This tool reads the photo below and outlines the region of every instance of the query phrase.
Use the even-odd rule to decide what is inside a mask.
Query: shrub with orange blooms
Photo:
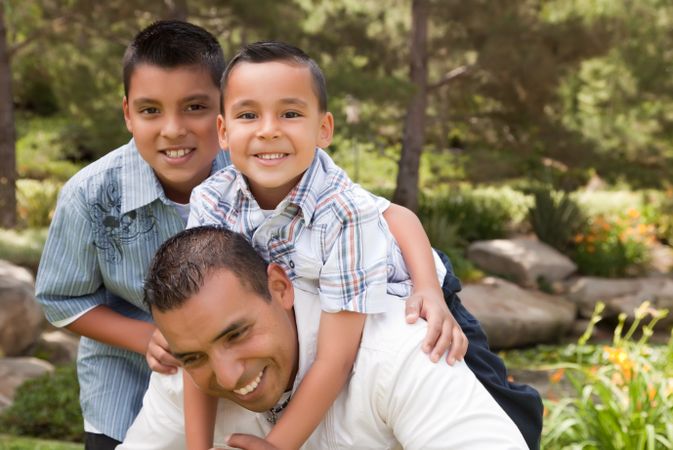
[[[601,215],[596,216],[590,219],[585,229],[574,237],[575,248],[573,257],[578,266],[580,272],[587,275],[614,277],[629,275],[636,275],[643,271],[649,261],[651,248],[656,239],[656,231],[655,226],[647,223],[638,210],[632,208],[619,215],[612,217]]]
[[[549,449],[673,449],[673,357],[673,332],[667,346],[653,346],[648,343],[656,323],[667,314],[667,310],[655,310],[646,301],[635,312],[635,320],[624,333],[626,315],[621,315],[611,345],[595,346],[595,353],[592,358],[586,358],[586,340],[591,330],[579,342],[576,363],[560,363],[553,375],[556,382],[565,377],[572,383],[576,396],[556,401],[545,400],[546,412],[542,448]],[[599,320],[599,312],[595,312],[590,327]],[[642,332],[636,340],[636,330]]]

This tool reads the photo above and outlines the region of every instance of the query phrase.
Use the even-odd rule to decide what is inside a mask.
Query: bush
[[[41,228],[31,229],[15,230],[0,229],[0,258],[7,260],[17,265],[24,266],[37,270],[48,232],[47,228]]]
[[[584,231],[576,235],[574,239],[576,245],[574,253],[574,259],[578,266],[579,270],[582,274],[610,277],[619,277],[627,275],[635,275],[643,271],[649,260],[651,247],[655,240],[655,233],[654,226],[645,223],[639,211],[632,208],[614,217],[600,215],[590,219]]]
[[[586,219],[579,207],[568,194],[560,194],[547,190],[540,190],[533,193],[534,205],[529,210],[529,221],[535,234],[539,240],[553,247],[563,253],[568,253],[573,238],[583,227]]]
[[[60,189],[62,185],[60,182],[48,181],[41,181],[25,179],[21,179],[17,181],[17,211],[20,224],[25,227],[45,227],[49,225],[55,209]]]
[[[555,401],[545,400],[546,413],[542,444],[542,448],[613,449],[646,449],[673,448],[673,333],[667,346],[654,347],[647,344],[657,321],[664,317],[668,311],[653,310],[646,301],[636,311],[635,320],[624,335],[625,314],[621,316],[611,345],[596,347],[592,363],[586,363],[584,350],[579,354],[576,364],[561,364],[551,378],[554,382],[566,377],[571,381],[576,397]],[[636,340],[634,335],[649,314],[651,320],[641,328],[642,337]],[[591,332],[590,328],[580,340],[579,349],[586,350],[585,340]],[[598,318],[596,312],[591,323],[595,324]]]
[[[456,227],[458,236],[466,242],[470,242],[478,240],[501,238],[507,234],[508,229],[521,223],[525,217],[529,199],[519,192],[506,188],[482,188],[478,189],[456,188],[441,196],[425,196],[421,198],[418,214],[422,222],[430,221],[436,215],[446,217],[448,222]]]
[[[83,423],[79,403],[79,388],[75,366],[71,365],[57,368],[54,373],[44,375],[25,382],[18,388],[13,404],[0,415],[0,429],[11,434],[72,441],[83,441]]]

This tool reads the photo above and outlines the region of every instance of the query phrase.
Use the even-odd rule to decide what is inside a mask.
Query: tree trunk
[[[428,0],[413,0],[412,7],[412,21],[410,55],[410,78],[415,88],[415,92],[408,106],[404,124],[403,143],[399,162],[396,188],[393,199],[395,203],[405,206],[413,211],[418,209],[418,200],[419,164],[424,141],[427,99],[428,59],[427,54]]]
[[[10,228],[16,226],[16,198],[15,194],[16,180],[15,145],[15,135],[12,92],[11,87],[12,78],[5,24],[4,9],[4,2],[0,2],[0,228]]]

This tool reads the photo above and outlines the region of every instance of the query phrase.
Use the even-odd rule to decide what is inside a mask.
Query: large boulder
[[[476,284],[467,284],[460,293],[460,298],[466,307],[480,322],[488,337],[490,346],[495,349],[511,348],[540,343],[557,341],[572,329],[576,314],[576,308],[573,303],[561,297],[553,296],[534,290],[525,290],[514,284],[499,278],[489,277]]]
[[[14,358],[0,358],[0,411],[4,409],[10,405],[14,397],[16,390],[24,381],[38,377],[43,374],[48,372],[52,372],[54,368],[50,363],[36,358],[28,357],[18,357]]]
[[[532,238],[521,237],[513,239],[502,239],[474,242],[469,246],[467,255],[470,260],[489,273],[510,279],[523,286],[530,287],[538,287],[539,281],[544,280],[550,283],[556,282],[564,279],[576,271],[577,267],[569,258],[544,243]]]
[[[20,355],[36,342],[41,332],[43,320],[43,313],[34,296],[34,281],[32,275],[25,269],[0,259],[0,354],[7,356],[15,356]]]
[[[626,314],[628,320],[633,320],[635,316],[635,310],[646,301],[649,301],[652,307],[658,309],[666,309],[670,311],[669,315],[659,323],[658,327],[667,327],[673,324],[673,280],[665,277],[657,277],[626,279],[610,279],[594,277],[578,277],[567,284],[567,297],[577,304],[581,316],[587,318],[591,316],[596,304],[600,301],[606,304],[602,317],[610,319],[615,319],[622,313]]]

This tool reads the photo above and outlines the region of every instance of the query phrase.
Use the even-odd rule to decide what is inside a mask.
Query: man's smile
[[[262,369],[254,380],[247,385],[239,389],[234,390],[233,392],[241,396],[244,396],[255,391],[260,383],[266,369]]]

